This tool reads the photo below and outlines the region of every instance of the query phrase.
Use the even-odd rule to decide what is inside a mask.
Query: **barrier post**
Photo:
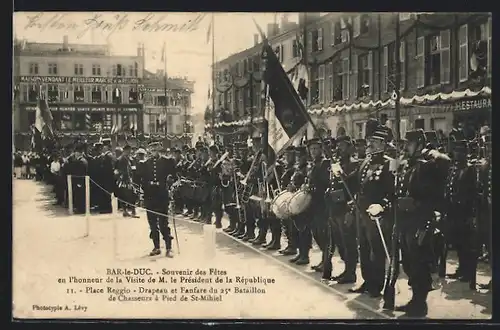
[[[85,176],[85,210],[86,230],[85,237],[89,236],[90,226],[90,206],[91,208],[90,201],[90,178],[89,176]]]
[[[118,255],[118,227],[117,222],[118,204],[118,200],[114,193],[111,196],[112,200],[113,220],[113,248],[114,258],[117,259]]]
[[[113,215],[114,214],[118,213],[118,202],[117,198],[113,192],[111,195],[112,211]]]
[[[208,259],[212,259],[215,257],[216,251],[216,233],[215,226],[210,224],[207,224],[203,225],[203,233],[204,245],[205,257]]]
[[[68,210],[70,215],[73,215],[73,198],[72,183],[72,179],[71,175],[67,175],[67,181],[68,199]]]

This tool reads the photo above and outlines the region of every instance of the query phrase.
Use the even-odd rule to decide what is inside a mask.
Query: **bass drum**
[[[288,207],[290,214],[290,216],[296,216],[301,214],[305,212],[309,207],[311,203],[312,197],[310,193],[302,189],[294,193],[292,197],[290,198]]]
[[[282,220],[285,219],[289,218],[289,214],[288,205],[290,200],[293,195],[293,193],[286,190],[284,190],[275,197],[271,203],[271,210],[277,218]]]

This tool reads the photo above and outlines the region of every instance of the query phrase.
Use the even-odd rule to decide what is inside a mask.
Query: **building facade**
[[[191,97],[194,91],[194,82],[190,81],[185,77],[170,77],[167,79],[163,71],[159,71],[154,74],[146,71],[144,76],[142,89],[144,110],[143,125],[143,134],[158,137],[163,137],[167,140],[166,144],[171,146],[190,143],[192,136],[192,129],[191,116],[192,110]]]
[[[369,117],[385,115],[392,122],[395,115],[393,95],[396,81],[396,56],[400,57],[401,69],[400,73],[401,133],[409,129],[440,130],[445,134],[449,132],[456,121],[462,121],[476,129],[489,119],[491,111],[491,15],[486,13],[434,14],[399,13],[331,13],[321,16],[317,14],[301,14],[298,26],[272,33],[268,27],[268,34],[271,45],[278,48],[277,53],[287,73],[298,62],[297,39],[305,45],[305,57],[309,72],[309,92],[307,108],[317,126],[325,129],[329,135],[336,135],[344,132],[355,137],[364,137],[364,124]],[[263,46],[258,45],[248,50],[234,55],[220,62],[231,68],[251,54],[259,54]],[[220,120],[219,127],[246,125],[245,121],[227,123],[228,116]],[[222,81],[233,90],[237,85],[231,76]],[[395,46],[397,25],[399,29],[400,44]],[[260,102],[260,96],[255,96],[255,102]],[[226,107],[231,112],[238,107]],[[312,129],[308,129],[308,136],[313,135]],[[251,103],[244,100],[239,103]]]
[[[142,101],[140,93],[144,69],[144,47],[138,46],[136,54],[128,56],[111,56],[108,46],[75,44],[69,43],[67,36],[59,43],[36,43],[17,41],[14,50],[14,78],[16,97],[14,108],[14,130],[19,138],[18,145],[25,145],[24,137],[30,133],[30,127],[34,122],[39,88],[47,100],[52,113],[54,131],[64,136],[98,136],[115,132],[125,135],[134,134],[142,131]]]

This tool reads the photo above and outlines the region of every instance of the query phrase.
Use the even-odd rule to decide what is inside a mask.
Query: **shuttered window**
[[[420,36],[417,40],[416,51],[416,59],[418,64],[417,67],[416,78],[416,82],[417,88],[421,88],[424,87],[425,83],[425,58],[424,54],[425,50],[425,38]]]
[[[319,51],[323,50],[323,28],[319,28],[317,31],[317,36],[318,34],[317,41],[317,50]]]
[[[468,80],[469,61],[468,54],[468,28],[467,24],[460,26],[459,31],[459,81],[462,82]]]
[[[371,51],[369,51],[368,56],[368,64],[367,62],[369,73],[369,83],[368,81],[369,89],[369,95],[372,95],[373,93],[373,86],[374,82],[373,75],[373,52]]]
[[[441,59],[440,68],[440,80],[441,84],[450,84],[450,30],[440,31],[440,61]]]
[[[383,50],[383,64],[382,79],[382,83],[383,87],[382,90],[383,92],[387,92],[388,90],[388,75],[389,71],[388,60],[389,55],[388,52],[388,46],[385,46]]]
[[[322,104],[326,103],[325,102],[325,65],[320,65],[318,71],[318,102]]]
[[[342,61],[342,74],[341,72],[342,78],[342,98],[346,101],[349,97],[349,58],[343,58]]]
[[[400,90],[405,90],[406,88],[406,77],[407,73],[406,58],[406,43],[404,40],[400,42],[399,54],[401,67],[400,78]]]
[[[352,79],[353,79],[351,83],[352,83],[352,96],[354,99],[357,98],[358,94],[358,61],[359,57],[358,55],[354,55],[353,57],[352,55]]]

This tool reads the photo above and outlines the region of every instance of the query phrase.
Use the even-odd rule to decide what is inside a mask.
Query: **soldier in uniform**
[[[210,159],[207,170],[209,171],[209,175],[208,182],[210,190],[210,195],[209,199],[210,205],[210,224],[211,220],[212,212],[215,216],[215,224],[216,228],[222,228],[222,217],[223,213],[222,206],[222,190],[220,177],[221,171],[221,167],[219,163],[216,167],[219,156],[219,150],[216,144],[209,147]]]
[[[326,196],[329,214],[329,223],[330,227],[329,236],[329,250],[332,255],[326,258],[322,278],[328,280],[336,280],[339,284],[356,283],[356,268],[358,259],[356,221],[354,221],[352,214],[348,212],[348,208],[347,203],[350,199],[349,193],[352,189],[344,185],[348,183],[342,180],[339,176],[332,175],[331,180],[331,185]],[[333,160],[337,165],[341,167],[343,175],[347,177],[352,173],[356,171],[360,163],[352,158],[352,141],[349,136],[344,135],[337,139],[338,148],[337,153],[338,159]],[[332,266],[331,257],[335,252],[335,247],[337,247],[340,255],[345,264],[344,272],[332,278]]]
[[[322,257],[320,263],[311,267],[314,271],[322,272],[325,259],[329,256],[328,247],[328,222],[326,209],[325,196],[326,190],[328,189],[330,176],[329,174],[330,164],[330,159],[326,159],[323,154],[322,144],[320,138],[313,138],[307,142],[308,149],[311,157],[311,165],[308,172],[307,181],[307,189],[311,194],[312,200],[308,211],[311,222],[311,229],[313,238],[322,251]]]
[[[304,265],[309,264],[309,253],[312,242],[311,230],[307,220],[309,215],[307,213],[292,217],[293,224],[298,233],[298,254],[289,261],[298,265]],[[308,173],[308,154],[306,146],[297,146],[296,151],[297,163],[288,188],[289,191],[294,192],[301,188],[303,184],[305,184]]]
[[[491,135],[489,131],[481,137],[483,145],[483,158],[480,159],[478,164],[480,173],[481,186],[480,202],[481,200],[479,218],[479,226],[481,234],[481,243],[485,244],[486,254],[485,259],[488,259],[492,270],[492,238],[491,231],[492,225],[491,221],[492,215],[492,205],[491,201],[492,179],[491,148]],[[486,284],[479,284],[479,289],[491,289],[491,279],[490,282]]]
[[[355,157],[359,160],[364,160],[366,157],[366,140],[364,139],[357,139],[355,142],[355,150],[356,148]]]
[[[285,236],[287,240],[287,245],[284,249],[279,251],[280,254],[287,255],[296,255],[298,246],[298,232],[291,219],[282,219],[282,225]],[[295,171],[295,146],[289,146],[285,151],[285,158],[283,166],[282,173],[280,179],[282,189],[287,189],[291,183],[291,179]]]
[[[184,161],[184,159],[182,155],[182,151],[180,149],[174,148],[173,151],[173,157],[176,163],[176,177],[179,178],[182,174],[182,169]],[[182,197],[179,191],[177,191],[175,196],[171,196],[174,200],[174,209],[173,211],[177,214],[182,214],[184,207],[184,202]]]
[[[238,215],[235,208],[236,206],[236,182],[234,181],[235,169],[236,165],[237,167],[236,161],[233,157],[238,146],[233,145],[233,149],[227,149],[230,153],[226,159],[223,163],[224,171],[221,176],[222,194],[223,199],[224,209],[228,216],[229,220],[229,226],[223,229],[226,233],[231,234],[238,230]]]
[[[198,174],[197,179],[202,185],[201,189],[199,189],[197,195],[198,195],[197,200],[200,206],[200,221],[202,221],[206,224],[212,224],[212,217],[211,202],[210,198],[211,196],[210,192],[212,187],[211,186],[211,166],[213,166],[212,159],[210,159],[209,154],[208,148],[204,145],[199,147],[200,151],[200,165]]]
[[[458,267],[456,273],[448,275],[451,278],[458,279],[463,282],[469,282],[471,289],[475,290],[476,286],[475,281],[478,253],[478,247],[477,243],[478,235],[477,221],[476,217],[477,197],[478,193],[476,171],[473,165],[467,162],[468,144],[466,140],[459,140],[452,143],[453,157],[453,163],[450,168],[448,176],[445,194],[446,226],[445,236],[446,240],[454,246],[457,252],[458,258]]]
[[[393,168],[397,168],[398,184],[395,194],[397,201],[394,205],[397,209],[397,226],[399,241],[401,248],[403,268],[409,279],[409,283],[412,288],[412,299],[405,305],[396,307],[396,310],[406,312],[407,316],[422,317],[427,314],[427,296],[432,287],[432,280],[431,275],[434,265],[433,237],[435,226],[435,220],[436,200],[440,199],[443,190],[436,186],[436,180],[446,175],[446,167],[450,160],[447,156],[435,150],[430,151],[430,155],[426,157],[422,152],[426,144],[426,137],[424,131],[420,129],[406,132],[407,148],[407,157],[398,167],[398,161],[394,160]]]
[[[103,145],[102,148],[102,152],[98,159],[100,164],[98,177],[96,177],[96,181],[99,186],[95,194],[98,194],[99,208],[100,213],[112,213],[111,198],[111,194],[115,189],[114,171],[115,163],[115,158],[110,150],[111,146],[111,138],[103,138],[102,141]]]
[[[152,156],[143,163],[140,170],[141,185],[144,192],[144,199],[150,231],[150,237],[153,241],[154,247],[149,256],[159,255],[161,253],[160,246],[160,231],[165,243],[167,257],[173,257],[172,252],[172,238],[167,216],[169,204],[168,186],[173,180],[175,173],[175,164],[174,160],[160,157],[159,152],[161,149],[161,143],[154,143],[150,145],[152,152]]]
[[[98,180],[100,169],[100,163],[99,156],[101,153],[103,144],[101,142],[97,142],[93,144],[93,149],[91,154],[88,158],[89,168],[89,175],[92,181]],[[91,208],[98,208],[100,202],[99,199],[100,196],[98,190],[102,190],[91,181],[90,189],[91,203]]]
[[[83,155],[84,151],[84,146],[82,143],[78,143],[75,147],[74,158],[71,165],[72,184],[73,196],[73,203],[76,214],[81,214],[85,213],[85,177],[88,173],[88,163]]]
[[[352,206],[357,205],[356,211],[359,211],[359,247],[362,276],[364,281],[360,287],[350,289],[349,292],[358,293],[367,293],[372,297],[380,297],[384,284],[386,255],[381,234],[385,237],[386,248],[390,248],[390,235],[393,223],[391,213],[391,205],[394,195],[394,177],[390,170],[389,162],[384,155],[388,134],[387,128],[379,126],[367,131],[368,147],[367,156],[358,169],[349,176],[347,180],[348,187],[353,187],[352,193],[357,195],[357,204],[353,200]],[[380,219],[380,230],[375,221],[371,219]]]
[[[130,217],[139,218],[136,214],[135,206],[136,198],[134,191],[133,184],[133,170],[132,166],[137,167],[133,163],[130,157],[131,148],[128,144],[123,147],[123,154],[117,159],[116,168],[118,172],[117,187],[119,194],[118,193],[119,198],[123,201],[123,217]],[[130,214],[128,210],[131,210]]]

